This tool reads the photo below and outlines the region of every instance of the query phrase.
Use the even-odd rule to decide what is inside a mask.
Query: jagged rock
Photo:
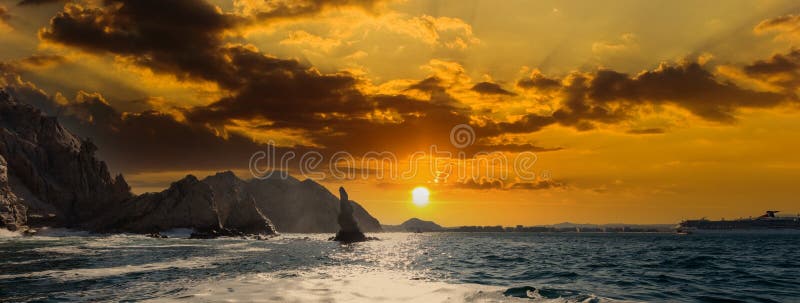
[[[115,207],[122,201],[131,197],[130,188],[121,176],[112,179],[105,164],[94,157],[96,147],[90,141],[77,138],[59,124],[54,117],[46,117],[38,110],[29,105],[16,102],[4,91],[0,91],[0,155],[7,161],[7,180],[8,188],[28,210],[28,225],[39,225],[76,227]]]
[[[366,241],[367,239],[360,229],[356,220],[353,214],[353,208],[346,191],[343,187],[339,187],[340,197],[340,212],[337,218],[340,229],[332,240],[349,243],[352,242],[357,242]]]
[[[250,234],[274,234],[277,232],[275,227],[270,220],[262,212],[257,206],[255,199],[246,189],[246,182],[238,178],[231,171],[227,171],[205,178],[202,182],[209,185],[212,188],[218,213],[222,224],[226,228],[233,229]]]
[[[0,158],[3,164],[0,168],[0,227],[11,229],[23,229],[27,226],[69,227],[102,232],[132,232],[148,234],[175,228],[192,228],[198,231],[197,237],[210,236],[273,235],[278,230],[289,232],[335,232],[340,228],[337,219],[341,207],[336,198],[325,188],[312,180],[299,181],[291,177],[244,181],[227,171],[200,181],[192,175],[174,183],[165,191],[134,196],[122,175],[112,178],[104,162],[97,160],[94,155],[97,148],[91,141],[78,138],[67,130],[53,117],[47,117],[30,105],[17,102],[0,89]],[[353,216],[361,230],[375,232],[381,230],[380,223],[358,204],[350,200]]]
[[[249,181],[246,187],[248,192],[254,197],[258,206],[272,221],[279,231],[291,233],[335,233],[340,229],[337,220],[340,206],[339,199],[319,183],[309,179],[300,181],[290,176],[283,178],[276,174],[262,180],[256,179]],[[351,201],[356,219],[363,232],[381,232],[381,224],[373,217],[358,203]]]
[[[119,231],[141,233],[149,233],[178,228],[192,228],[202,230],[218,230],[222,228],[216,208],[212,188],[191,175],[187,175],[184,179],[173,183],[166,191],[158,193],[147,193],[126,201],[117,209],[109,211],[92,224],[96,230],[115,232]]]
[[[124,202],[120,208],[105,215],[94,224],[98,229],[108,231],[121,231],[141,233],[150,233],[179,228],[190,228],[195,230],[191,238],[215,238],[221,236],[272,235],[277,233],[269,219],[256,207],[254,199],[243,190],[245,183],[230,172],[226,172],[208,177],[201,181],[190,175],[179,181],[174,183],[165,191],[158,193],[148,193]]]
[[[8,180],[7,168],[7,164],[4,158],[0,155],[0,228],[4,227],[12,231],[23,230],[25,229],[27,216],[27,207],[21,203],[15,194],[11,191]]]

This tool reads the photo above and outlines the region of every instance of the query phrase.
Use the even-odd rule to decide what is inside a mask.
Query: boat
[[[677,234],[689,234],[705,232],[726,232],[731,231],[756,232],[800,233],[800,215],[790,216],[777,216],[780,211],[774,210],[768,210],[762,215],[755,218],[743,218],[732,220],[723,220],[715,221],[704,218],[695,220],[686,220],[681,222],[676,228]]]

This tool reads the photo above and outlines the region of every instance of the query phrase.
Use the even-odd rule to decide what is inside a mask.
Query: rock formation
[[[237,177],[232,172],[228,171],[205,178],[202,182],[209,185],[213,192],[220,222],[225,228],[233,229],[250,234],[268,234],[275,233],[276,229],[271,221],[259,208],[253,195],[247,191],[246,187],[247,183]]]
[[[6,228],[12,231],[22,230],[25,228],[27,217],[27,207],[25,207],[11,190],[8,181],[7,164],[4,158],[0,155],[0,228]]]
[[[340,197],[340,211],[337,218],[340,228],[333,240],[348,243],[368,240],[360,229],[356,220],[353,214],[353,208],[346,191],[343,187],[339,187]]]
[[[276,234],[276,229],[287,232],[335,232],[340,228],[336,218],[340,213],[340,205],[344,205],[366,231],[381,231],[380,223],[355,202],[341,204],[326,188],[311,180],[300,181],[291,177],[244,181],[227,171],[199,180],[192,175],[174,183],[165,191],[134,196],[122,175],[111,177],[105,164],[94,157],[96,147],[89,141],[80,139],[67,130],[53,117],[47,117],[30,105],[17,102],[0,89],[0,228],[16,230],[42,226],[77,228],[100,232],[132,232],[156,235],[161,231],[176,228],[191,228],[198,231],[197,237],[213,237],[221,235]]]
[[[256,199],[256,203],[266,216],[270,218],[280,232],[295,233],[336,233],[339,229],[337,218],[340,212],[340,206],[339,199],[319,183],[309,179],[300,181],[290,176],[283,178],[276,174],[262,180],[250,180],[246,186],[248,192]],[[379,221],[373,217],[358,203],[351,201],[354,216],[359,223],[360,228],[365,232],[378,232],[382,230]]]
[[[22,211],[21,205],[27,208],[27,224],[34,226],[48,226],[81,227],[82,224],[115,207],[121,202],[131,197],[128,185],[120,175],[112,179],[104,162],[94,159],[95,146],[89,140],[81,140],[62,127],[53,117],[46,117],[38,110],[29,105],[16,102],[5,91],[0,91],[0,155],[4,158],[6,174],[4,187],[16,196],[19,203],[14,209]]]
[[[190,175],[179,181],[174,183],[166,190],[159,193],[147,193],[124,202],[119,209],[108,212],[93,224],[96,230],[115,232],[155,233],[176,228],[189,228],[197,231],[196,238],[212,238],[218,236],[271,235],[277,233],[269,219],[256,207],[254,199],[242,192],[242,181],[229,172],[209,177],[201,181]]]

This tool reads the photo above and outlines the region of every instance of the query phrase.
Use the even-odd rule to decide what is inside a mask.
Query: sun
[[[420,206],[424,206],[428,204],[429,202],[430,191],[425,187],[417,187],[412,190],[412,200],[415,205]]]

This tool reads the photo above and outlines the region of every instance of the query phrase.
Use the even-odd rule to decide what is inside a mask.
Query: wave
[[[23,235],[19,232],[13,231],[8,230],[4,228],[0,228],[0,239],[5,238],[15,238],[20,237]]]
[[[127,265],[111,267],[83,268],[60,270],[48,270],[18,274],[0,274],[0,280],[8,279],[29,278],[49,278],[64,282],[100,278],[123,275],[131,273],[148,272],[169,269],[192,269],[216,267],[224,258],[196,257],[194,258],[180,259],[136,265]]]
[[[616,301],[574,291],[524,287],[507,289],[502,287],[476,284],[454,283],[430,280],[420,273],[364,267],[326,266],[328,267],[247,275],[227,280],[209,282],[189,288],[173,298],[164,298],[154,299],[149,302],[177,302],[196,301],[207,302],[230,301],[242,302],[257,301],[317,302],[556,302],[574,302],[587,303]]]

